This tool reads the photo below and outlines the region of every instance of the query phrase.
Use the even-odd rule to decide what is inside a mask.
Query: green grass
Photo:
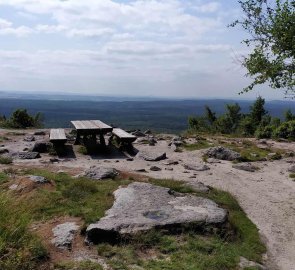
[[[2,156],[0,156],[0,164],[11,164],[13,161],[14,160],[10,157]]]
[[[292,181],[295,181],[295,173],[291,173],[290,175],[289,173],[289,177],[294,180]]]
[[[177,192],[195,194],[212,199],[229,211],[230,226],[227,234],[213,233],[202,234],[192,228],[177,234],[171,234],[166,231],[154,230],[142,233],[113,245],[106,243],[97,245],[97,251],[114,270],[124,269],[128,270],[135,269],[141,269],[158,270],[162,269],[173,270],[179,269],[210,270],[220,269],[235,270],[241,256],[254,261],[261,262],[262,255],[265,251],[265,247],[260,241],[257,228],[247,217],[233,197],[228,193],[213,189],[207,194],[197,194],[192,188],[184,186],[182,182],[169,180],[149,179],[153,184],[169,188]],[[103,217],[106,210],[110,208],[113,202],[113,192],[121,185],[125,185],[133,181],[119,179],[113,180],[95,181],[84,178],[75,179],[64,173],[57,174],[38,169],[25,171],[25,174],[41,175],[47,178],[54,184],[55,188],[47,189],[40,187],[21,200],[15,193],[10,193],[10,202],[2,190],[0,194],[0,255],[12,245],[16,252],[12,254],[18,258],[13,263],[10,259],[4,267],[0,265],[0,269],[38,269],[37,265],[42,263],[41,259],[46,257],[46,252],[38,240],[29,233],[28,226],[32,221],[45,220],[55,217],[67,215],[81,217],[86,225]],[[102,269],[99,265],[88,262],[75,263],[70,262],[64,263],[56,264],[54,269],[65,270],[71,269],[84,270],[88,269],[98,270]],[[0,179],[7,179],[6,174],[0,174]],[[19,267],[23,263],[25,267]]]
[[[283,150],[276,150],[269,148],[260,148],[254,143],[248,140],[243,140],[241,144],[234,143],[230,144],[231,143],[221,143],[222,145],[231,149],[232,150],[237,152],[241,154],[241,159],[238,161],[246,162],[250,162],[261,161],[267,159],[275,160],[283,158],[282,157]],[[274,153],[275,150],[275,155],[271,156],[267,156],[271,153]]]
[[[205,149],[212,147],[213,145],[209,143],[205,140],[200,140],[196,143],[192,144],[184,144],[183,147],[185,150],[192,151],[198,150]]]
[[[113,202],[113,193],[119,186],[127,184],[131,182],[127,180],[113,180],[95,181],[85,178],[74,179],[68,175],[64,173],[55,174],[47,171],[39,170],[27,170],[26,174],[40,175],[45,177],[57,185],[55,190],[38,189],[34,195],[34,199],[29,202],[33,210],[34,218],[39,220],[52,218],[54,216],[70,215],[71,216],[80,217],[88,224],[102,218],[106,210],[110,208]]]
[[[2,172],[0,172],[0,185],[7,182],[9,178],[6,173]]]
[[[28,229],[31,220],[30,209],[16,199],[13,199],[7,194],[1,191],[0,196],[0,269],[11,270],[19,269],[28,270],[38,269],[38,267],[47,256],[47,252],[41,244],[37,237],[33,236]]]

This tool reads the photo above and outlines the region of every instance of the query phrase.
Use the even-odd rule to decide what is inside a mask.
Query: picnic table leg
[[[103,133],[98,134],[100,135],[100,143],[104,148],[106,145]]]
[[[80,144],[81,136],[79,131],[77,129],[76,139],[74,144],[77,145],[79,145]]]
[[[96,134],[92,134],[92,139],[96,144]]]

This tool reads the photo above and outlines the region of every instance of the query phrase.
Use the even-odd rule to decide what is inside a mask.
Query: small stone
[[[208,193],[210,189],[208,186],[207,186],[203,184],[205,183],[192,181],[186,184],[186,185],[192,188],[197,192],[199,192]]]
[[[33,152],[46,153],[48,152],[51,147],[52,149],[52,144],[50,142],[44,141],[38,141],[40,142],[36,142],[33,147],[31,151]]]
[[[59,159],[57,158],[50,158],[50,162],[54,163],[58,163],[59,161]]]
[[[172,171],[173,171],[173,168],[165,168],[165,170]]]
[[[33,135],[29,135],[25,137],[24,140],[24,141],[28,142],[32,142],[35,141],[35,137]]]
[[[61,249],[71,249],[73,240],[74,240],[75,233],[79,230],[79,226],[74,222],[65,222],[67,223],[60,224],[55,227],[52,231],[54,236],[54,239],[51,240],[51,243],[55,245],[57,247]]]
[[[154,171],[161,171],[162,169],[156,166],[153,166],[149,168],[151,169],[149,170]]]
[[[135,159],[131,158],[127,158],[126,161],[133,161]]]
[[[41,176],[39,176],[31,175],[29,178],[30,180],[36,183],[41,184],[49,183],[49,182],[45,177]]]
[[[39,152],[18,152],[17,154],[16,152],[16,157],[20,159],[35,159],[40,158],[40,156]]]
[[[180,163],[178,161],[172,160],[168,160],[168,161],[163,164],[166,165],[177,165]]]
[[[266,270],[266,267],[258,263],[251,261],[250,261],[243,257],[240,257],[240,260],[239,267],[242,269],[254,268],[260,270]]]
[[[185,169],[189,170],[198,171],[203,171],[210,170],[210,167],[204,164],[197,165],[185,164],[183,165]]]
[[[112,179],[114,179],[119,173],[119,172],[113,168],[107,168],[95,167],[90,169],[86,171],[85,170],[84,176],[90,178],[94,180]]]
[[[240,164],[234,164],[232,167],[239,170],[242,170],[250,172],[254,172],[258,170],[259,168],[255,166],[250,163],[242,163]]]
[[[144,169],[137,169],[134,171],[139,172],[148,172]]]
[[[142,159],[148,161],[159,161],[165,159],[166,159],[166,153],[162,153],[158,154],[160,153],[146,152],[143,151],[139,152],[136,156],[137,158]]]
[[[18,185],[16,184],[14,184],[8,187],[10,188],[8,189],[13,190],[17,190],[18,189]]]

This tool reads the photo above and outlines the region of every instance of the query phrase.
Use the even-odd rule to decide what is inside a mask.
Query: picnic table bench
[[[137,137],[127,132],[120,128],[114,128],[112,132],[112,136],[111,135],[110,141],[114,138],[112,137],[117,137],[116,138],[119,143],[119,147],[128,147],[132,146],[132,142],[134,142],[137,138]]]
[[[112,131],[113,129],[112,127],[106,124],[99,120],[84,120],[80,121],[71,121],[77,132],[77,134],[75,144],[80,144],[81,136],[87,136],[91,135],[96,142],[96,135],[100,135],[100,141],[101,145],[105,146],[105,142],[104,137],[105,134]]]
[[[65,144],[67,140],[65,133],[65,130],[63,129],[51,129],[50,132],[50,142],[52,142],[54,144]]]

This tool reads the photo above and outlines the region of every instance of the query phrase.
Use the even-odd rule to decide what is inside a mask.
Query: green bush
[[[291,121],[285,122],[280,125],[275,131],[274,134],[275,137],[280,138],[288,139],[293,140],[295,139],[295,120],[293,120]]]
[[[258,128],[255,133],[255,137],[260,138],[258,139],[267,138],[271,138],[273,135],[275,129],[274,126],[270,125],[268,125],[263,127],[263,126]]]

